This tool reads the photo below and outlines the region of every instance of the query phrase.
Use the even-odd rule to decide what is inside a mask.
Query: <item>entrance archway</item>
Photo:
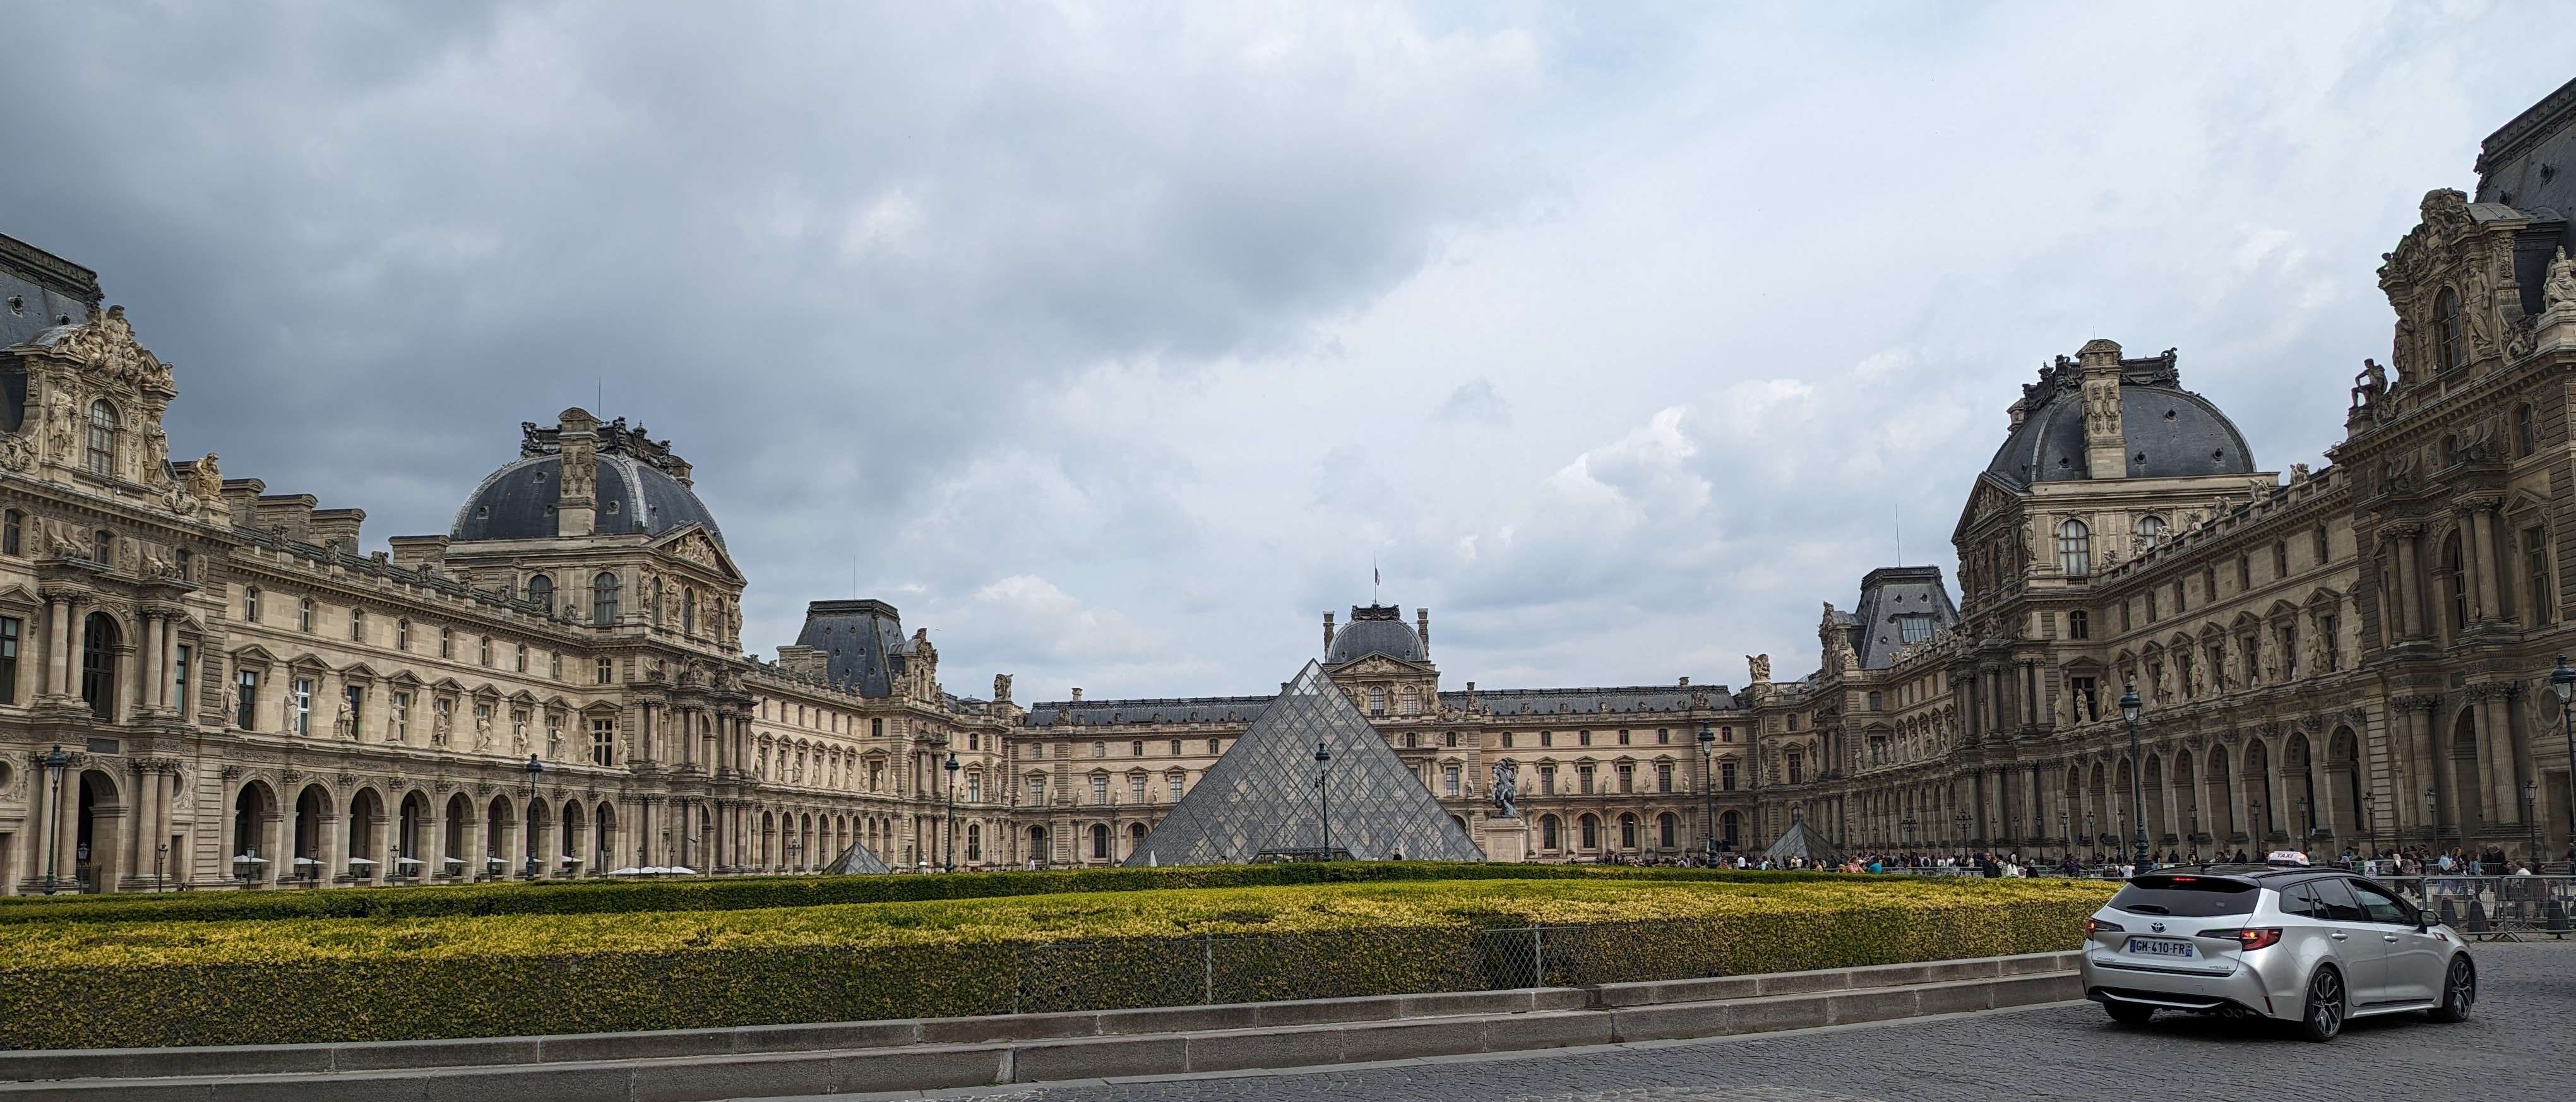
[[[119,858],[124,836],[126,810],[122,803],[113,777],[103,770],[82,771],[78,779],[78,797],[70,876],[81,892],[115,891],[119,875],[125,870]]]

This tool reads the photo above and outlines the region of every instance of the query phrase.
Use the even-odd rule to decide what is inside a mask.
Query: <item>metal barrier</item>
[[[2562,939],[2576,933],[2576,875],[2482,876],[2434,874],[2373,878],[2459,932],[2482,939],[2521,940],[2542,936]]]

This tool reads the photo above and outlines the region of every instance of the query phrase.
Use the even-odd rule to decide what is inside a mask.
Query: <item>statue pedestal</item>
[[[2552,352],[2576,347],[2576,302],[2558,303],[2546,310],[2535,319],[2534,352]]]
[[[1519,818],[1487,817],[1481,829],[1481,846],[1488,861],[1502,863],[1519,863],[1528,860],[1528,838],[1526,821]]]

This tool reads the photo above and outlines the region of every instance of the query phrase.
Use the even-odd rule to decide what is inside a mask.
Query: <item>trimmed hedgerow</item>
[[[1709,882],[1777,882],[1833,878],[1835,874],[1572,865],[1399,862],[1350,862],[1157,868],[1128,868],[882,876],[781,876],[649,881],[540,881],[386,888],[304,889],[0,898],[0,925],[33,922],[228,921],[309,918],[396,918],[524,914],[594,914],[675,911],[711,911],[1112,891],[1436,880],[1631,880]]]
[[[1588,983],[1860,965],[2068,949],[2107,885],[1840,879],[1760,884],[1572,878],[1131,891],[755,910],[383,919],[27,924],[0,929],[0,1045],[50,1047],[280,1043],[710,1027],[1147,1005],[1493,988],[1536,981],[1518,941],[1532,922],[1546,925],[1547,984]]]

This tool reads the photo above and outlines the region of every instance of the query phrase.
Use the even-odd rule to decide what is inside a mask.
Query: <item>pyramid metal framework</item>
[[[1319,741],[1332,753],[1324,795],[1329,796],[1330,847],[1362,861],[1387,859],[1481,861],[1486,858],[1470,836],[1395,753],[1354,704],[1310,661],[1209,769],[1124,863],[1131,866],[1245,863],[1266,851],[1319,850],[1325,846],[1315,756]]]
[[[1841,862],[1841,850],[1799,818],[1793,821],[1780,838],[1764,851],[1763,856],[1779,863],[1791,858],[1800,858],[1812,865],[1831,865]]]
[[[854,842],[820,871],[827,875],[889,874],[892,870],[862,844]]]

